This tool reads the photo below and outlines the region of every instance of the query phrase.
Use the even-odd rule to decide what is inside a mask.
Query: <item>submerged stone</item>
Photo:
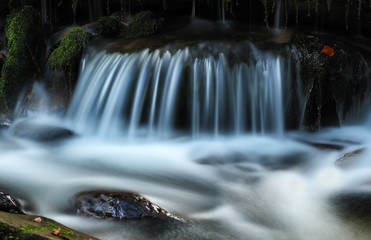
[[[79,193],[72,198],[72,203],[79,214],[83,216],[101,219],[124,220],[129,220],[151,218],[176,218],[165,210],[151,202],[139,194],[127,192],[114,192],[94,191],[86,192]]]
[[[58,141],[70,138],[76,135],[74,132],[68,129],[51,124],[43,123],[36,123],[32,121],[28,122],[29,121],[20,121],[22,122],[15,123],[9,130],[11,134],[17,137],[33,140],[41,142],[45,142]]]
[[[340,167],[346,167],[351,166],[351,165],[356,163],[360,156],[366,149],[367,148],[359,148],[351,152],[346,153],[344,156],[336,160],[335,164]]]
[[[6,212],[19,214],[23,214],[25,213],[21,206],[21,205],[13,196],[2,191],[0,191],[0,211]]]
[[[357,220],[364,221],[371,221],[371,191],[359,191],[353,190],[355,191],[350,191],[338,193],[331,197],[330,200],[331,204],[335,210],[338,216],[353,221]]]

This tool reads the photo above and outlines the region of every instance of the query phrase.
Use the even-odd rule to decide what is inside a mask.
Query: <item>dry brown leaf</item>
[[[58,228],[57,230],[51,233],[52,234],[56,236],[60,236],[59,235],[61,231],[61,228]]]
[[[321,52],[331,57],[335,54],[335,53],[334,49],[329,46],[325,45],[327,46],[324,46]]]
[[[42,221],[41,217],[35,217],[37,218],[33,219],[33,222],[37,223],[41,223]]]

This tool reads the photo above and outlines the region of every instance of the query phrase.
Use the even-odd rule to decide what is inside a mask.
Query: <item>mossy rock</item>
[[[5,30],[6,40],[6,45],[8,52],[7,58],[2,68],[0,83],[0,95],[6,99],[8,107],[12,108],[14,105],[17,98],[28,80],[35,72],[34,61],[38,61],[41,57],[41,52],[43,48],[43,35],[42,24],[39,12],[30,6],[26,6],[21,10],[10,14],[7,18]],[[38,59],[33,59],[34,57]]]
[[[106,17],[102,17],[98,20],[97,27],[98,33],[102,34],[104,36],[112,37],[118,35],[121,29],[124,25],[120,23],[116,17],[110,16],[104,16]]]
[[[94,239],[98,239],[91,236],[71,229],[53,220],[48,218],[30,215],[14,214],[4,212],[0,212],[0,233],[1,239],[8,240],[12,239],[16,240],[33,240],[56,239],[83,240]],[[55,231],[59,229],[60,227],[60,232],[58,236],[51,234]],[[40,222],[35,222],[34,219],[39,218]]]
[[[122,33],[123,37],[128,38],[134,38],[151,35],[151,34],[155,33],[158,28],[158,24],[153,13],[152,12],[147,10],[148,11],[143,11],[136,14],[130,21],[127,27]]]
[[[54,50],[51,54],[49,59],[49,63],[50,69],[54,71],[58,71],[63,73],[65,78],[68,82],[67,87],[72,91],[76,82],[81,58],[88,44],[89,34],[80,28],[75,28],[64,36],[61,40],[59,47]]]

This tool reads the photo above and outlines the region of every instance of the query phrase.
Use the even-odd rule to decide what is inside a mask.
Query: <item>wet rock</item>
[[[359,158],[359,156],[367,149],[365,148],[360,148],[350,152],[344,154],[344,156],[336,160],[335,164],[340,167],[348,167],[355,163]]]
[[[11,117],[10,119],[10,114],[6,112],[0,112],[0,130],[3,129],[9,128],[11,126],[12,122]]]
[[[127,220],[151,218],[176,218],[165,210],[158,206],[150,202],[150,201],[138,194],[127,192],[114,192],[94,191],[89,192],[83,192],[76,195],[72,198],[72,203],[79,214],[83,216],[101,219],[123,220]]]
[[[9,129],[11,134],[17,137],[33,140],[41,142],[49,142],[58,141],[70,138],[76,135],[74,132],[68,129],[51,124],[43,123],[38,123],[34,121],[29,121],[25,120],[15,124]]]
[[[0,131],[3,128],[8,128],[11,124],[11,115],[7,108],[6,103],[4,98],[0,96]]]
[[[0,131],[1,129],[5,129],[9,127],[10,127],[11,123],[12,123],[10,119],[9,119],[7,115],[3,114],[0,114]]]
[[[268,155],[263,154],[259,155],[251,154],[234,153],[219,155],[212,155],[199,158],[195,160],[198,164],[219,167],[235,166],[240,170],[250,173],[254,173],[262,170],[262,167],[266,169],[273,170],[281,170],[293,168],[304,167],[308,165],[308,155],[304,152],[292,152],[294,153],[279,155]]]
[[[335,194],[330,199],[331,206],[334,208],[338,216],[340,216],[345,219],[352,219],[352,221],[356,220],[365,221],[365,220],[370,221],[371,219],[371,191],[346,191],[348,192],[343,192]]]
[[[366,57],[367,56],[362,54],[362,50],[356,47],[341,41],[324,36],[309,36],[300,34],[296,34],[292,41],[293,53],[292,57],[294,62],[300,64],[300,72],[294,73],[300,75],[300,82],[292,82],[293,91],[301,91],[307,99],[305,105],[302,104],[302,100],[298,99],[290,99],[290,106],[287,107],[287,114],[301,116],[304,107],[303,126],[299,126],[307,130],[314,131],[329,126],[337,126],[346,120],[350,117],[362,116],[362,112],[360,106],[367,106],[369,103],[370,88],[368,86],[370,75]],[[332,48],[335,52],[333,56],[328,56],[321,51],[325,45]],[[288,119],[286,123],[292,127],[293,121],[298,123],[299,118],[295,119]],[[302,106],[294,106],[300,102]]]
[[[235,164],[242,163],[250,161],[249,160],[246,155],[235,153],[234,154],[222,155],[212,155],[200,158],[196,160],[196,162],[202,165],[220,165],[231,164]]]
[[[307,139],[297,139],[298,141],[313,147],[323,150],[340,150],[344,149],[345,146],[343,144],[334,142],[319,141],[315,141]]]
[[[12,196],[2,191],[0,191],[0,211],[12,213],[21,214],[25,214],[19,202]]]

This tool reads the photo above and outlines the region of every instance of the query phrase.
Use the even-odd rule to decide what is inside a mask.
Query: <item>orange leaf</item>
[[[333,56],[335,52],[334,49],[326,45],[327,46],[324,46],[321,52],[331,57]]]
[[[52,234],[56,236],[60,236],[59,235],[61,231],[61,228],[58,228],[57,230],[51,233]]]
[[[34,219],[32,220],[37,223],[41,223],[42,220],[41,217],[37,217]]]

